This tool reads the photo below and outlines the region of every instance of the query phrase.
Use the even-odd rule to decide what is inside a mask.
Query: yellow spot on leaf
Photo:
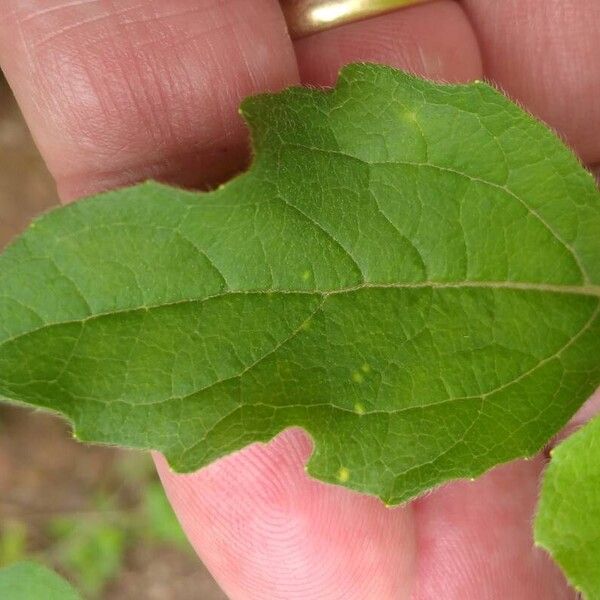
[[[364,415],[365,413],[365,409],[364,405],[360,403],[356,403],[354,406],[354,409],[356,413],[360,415]]]
[[[362,383],[364,379],[361,373],[359,372],[354,372],[352,375],[352,381],[354,381],[356,383]]]
[[[371,369],[369,364],[368,363],[364,363],[361,367],[361,369],[365,374],[369,373]]]
[[[306,270],[302,273],[302,277],[303,281],[308,281],[308,280],[310,277],[310,272],[309,270]]]
[[[347,482],[349,480],[350,476],[350,470],[345,467],[341,467],[338,472],[337,476],[339,481],[343,483]]]

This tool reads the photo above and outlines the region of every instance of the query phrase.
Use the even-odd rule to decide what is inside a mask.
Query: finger
[[[578,425],[586,423],[588,421],[592,418],[600,414],[600,389],[598,389],[594,395],[584,404],[580,410],[576,415],[573,420]]]
[[[414,503],[417,537],[416,544],[419,549],[419,570],[415,577],[418,584],[412,600],[425,600],[450,599],[575,600],[577,595],[566,583],[562,574],[545,553],[533,547],[532,516],[537,502],[540,475],[544,465],[542,457],[529,461],[519,461],[498,467],[473,482],[461,481],[450,484]]]
[[[598,64],[600,57],[600,37],[598,27],[600,20],[600,2],[595,0],[511,0],[464,0],[464,5],[474,25],[482,50],[486,75],[494,80],[511,96],[522,102],[526,107],[556,129],[587,163],[600,163],[600,71]]]
[[[415,556],[413,523],[410,507],[387,510],[380,501],[334,486],[324,485],[305,476],[304,467],[311,450],[308,438],[300,430],[289,430],[265,446],[255,444],[190,476],[173,475],[161,457],[157,461],[162,481],[190,539],[208,567],[231,599],[306,600],[336,598],[347,600],[358,599],[402,600],[410,597]]]
[[[170,2],[126,0],[116,3],[109,0],[4,0],[0,14],[0,63],[13,89],[44,158],[57,181],[62,198],[72,198],[150,177],[192,186],[218,181],[243,165],[247,155],[247,135],[237,111],[240,100],[253,92],[277,89],[297,81],[296,62],[277,0],[238,0],[216,1],[174,0]]]
[[[473,80],[482,76],[482,62],[476,38],[464,11],[452,0],[440,0],[420,6],[416,6],[360,22],[333,29],[295,41],[295,47],[302,80],[313,85],[332,85],[341,66],[350,62],[376,62],[398,67],[432,79],[456,82]]]

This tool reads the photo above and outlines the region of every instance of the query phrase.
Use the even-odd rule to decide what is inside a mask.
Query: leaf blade
[[[600,451],[600,418],[595,418],[552,451],[552,459],[545,473],[535,521],[534,532],[536,543],[546,549],[561,567],[572,584],[590,600],[600,598],[600,577],[598,568],[600,553]]]
[[[61,411],[74,421],[80,439],[161,449],[178,470],[192,470],[254,441],[266,441],[288,426],[303,426],[313,437],[316,449],[307,468],[312,475],[399,503],[452,477],[474,476],[497,463],[536,452],[600,383],[598,306],[600,301],[600,199],[592,179],[552,134],[486,85],[438,86],[383,67],[356,65],[346,69],[331,94],[298,88],[245,101],[242,109],[252,129],[257,155],[251,170],[213,193],[199,194],[148,184],[110,193],[55,211],[41,220],[0,258],[0,287],[7,291],[0,305],[0,355],[0,395]]]

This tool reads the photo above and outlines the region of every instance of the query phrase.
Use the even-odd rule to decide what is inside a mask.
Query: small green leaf
[[[553,450],[552,459],[544,475],[542,491],[535,523],[535,538],[537,543],[549,551],[574,586],[585,594],[586,600],[600,600],[600,418],[599,416]]]
[[[0,599],[7,600],[78,600],[81,598],[69,584],[55,573],[42,565],[30,562],[21,562],[0,570]]]
[[[333,92],[296,88],[247,100],[241,109],[251,128],[256,156],[251,170],[217,190],[202,195],[151,183],[101,195],[55,211],[37,221],[0,259],[0,396],[65,413],[80,439],[162,450],[176,471],[192,471],[255,441],[267,441],[286,427],[301,426],[310,433],[316,446],[307,470],[317,478],[380,496],[389,504],[404,501],[451,478],[476,476],[497,463],[537,452],[600,384],[600,198],[593,179],[553,134],[486,84],[437,85],[382,66],[355,65],[345,68]]]

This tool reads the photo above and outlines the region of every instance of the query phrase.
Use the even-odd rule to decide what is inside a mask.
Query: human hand
[[[151,177],[193,187],[215,183],[242,167],[247,159],[246,130],[237,115],[237,104],[247,95],[296,83],[331,84],[341,64],[358,60],[388,63],[437,79],[460,81],[486,76],[559,131],[587,164],[600,163],[600,72],[596,68],[600,55],[600,5],[597,0],[464,0],[439,0],[291,42],[286,32],[279,4],[274,0],[120,0],[5,0],[0,13],[0,61],[65,201],[94,192]],[[266,446],[253,446],[191,476],[173,476],[159,456],[156,462],[172,502],[194,547],[231,598],[276,600],[313,599],[543,599],[575,598],[556,567],[531,541],[531,523],[544,457],[499,467],[473,483],[456,481],[404,507],[388,510],[377,500],[308,479],[303,469],[311,444],[300,431],[288,431]]]

